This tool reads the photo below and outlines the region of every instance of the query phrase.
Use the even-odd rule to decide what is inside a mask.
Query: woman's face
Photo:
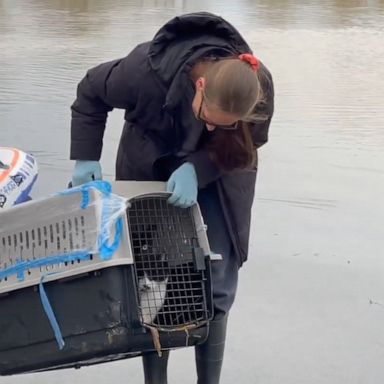
[[[208,131],[212,131],[218,128],[232,130],[237,128],[237,124],[239,117],[221,110],[217,106],[213,104],[208,102],[204,97],[204,87],[205,83],[204,78],[199,78],[196,82],[196,89],[195,96],[192,103],[192,108],[196,118],[200,120],[205,122],[206,127]]]

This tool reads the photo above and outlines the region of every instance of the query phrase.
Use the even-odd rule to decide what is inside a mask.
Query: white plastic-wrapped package
[[[37,178],[38,170],[36,159],[32,155],[15,148],[4,147],[0,147],[0,211],[26,201],[30,200],[29,194]]]

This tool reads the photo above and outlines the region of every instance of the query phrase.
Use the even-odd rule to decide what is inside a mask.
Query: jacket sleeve
[[[265,119],[258,121],[244,123],[242,124],[247,124],[250,130],[256,150],[267,142],[269,129],[274,110],[274,90],[272,78],[267,69],[263,66],[263,71],[260,78],[264,95],[263,102],[257,106],[254,112],[257,115],[261,115],[265,117]],[[191,162],[195,168],[197,176],[199,188],[203,188],[211,182],[216,180],[224,174],[215,163],[211,159],[206,149],[201,149],[187,156],[186,161]]]
[[[89,70],[86,75],[80,82],[77,89],[77,97],[71,108],[72,112],[71,127],[71,143],[70,158],[73,160],[77,159],[82,160],[99,160],[101,155],[104,133],[108,112],[115,108],[129,109],[134,108],[137,98],[138,88],[140,83],[141,63],[146,55],[137,54],[138,47],[127,56],[127,57],[101,64]]]
[[[194,165],[196,173],[199,188],[203,188],[211,182],[218,179],[224,173],[219,168],[214,161],[210,158],[208,150],[204,149],[200,149],[192,153],[186,157],[186,161],[191,163]]]

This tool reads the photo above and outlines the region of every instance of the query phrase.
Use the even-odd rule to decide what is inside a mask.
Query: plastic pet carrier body
[[[81,366],[136,356],[149,351],[169,349],[193,345],[203,342],[207,336],[208,322],[211,315],[210,254],[204,225],[197,205],[187,209],[177,208],[167,203],[168,194],[164,192],[164,184],[148,182],[114,182],[111,194],[110,183],[94,182],[45,199],[26,203],[14,208],[0,212],[0,371],[2,375]]]

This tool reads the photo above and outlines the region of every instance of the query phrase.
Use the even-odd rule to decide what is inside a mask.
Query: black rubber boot
[[[157,352],[153,352],[145,354],[142,357],[144,373],[145,384],[167,384],[167,367],[168,363],[169,351],[162,351],[162,357],[158,356]]]
[[[195,347],[195,353],[197,377],[198,379],[197,384],[219,384],[224,351],[227,323],[227,316],[219,320],[214,320],[210,322],[209,329],[209,334],[207,340],[202,344]]]

